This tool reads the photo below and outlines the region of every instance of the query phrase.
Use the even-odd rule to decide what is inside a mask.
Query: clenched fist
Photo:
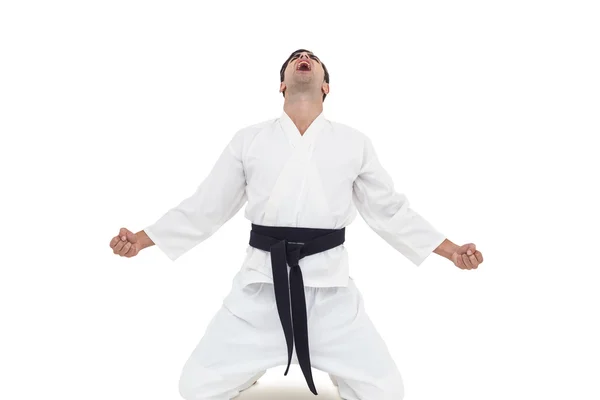
[[[138,254],[142,247],[137,235],[125,228],[121,228],[118,236],[116,236],[112,239],[109,246],[113,249],[113,253],[121,256],[128,257],[132,257]]]
[[[458,247],[451,257],[452,260],[457,267],[461,269],[475,269],[483,262],[483,258],[482,254],[476,247],[474,243],[469,243],[462,246]]]

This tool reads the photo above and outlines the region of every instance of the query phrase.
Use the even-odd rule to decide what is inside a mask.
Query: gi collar
[[[300,143],[305,144],[309,144],[313,143],[317,135],[324,127],[326,123],[326,120],[323,112],[320,113],[310,125],[303,135],[300,132],[294,123],[284,110],[279,120],[280,125],[284,133],[293,147]]]

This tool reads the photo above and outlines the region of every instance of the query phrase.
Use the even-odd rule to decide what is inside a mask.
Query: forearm
[[[460,247],[446,238],[433,252],[441,256],[450,260],[452,260],[451,257],[454,252]]]
[[[141,244],[141,249],[139,250],[155,245],[155,244],[146,233],[144,230],[142,230],[138,232],[137,231],[136,235],[140,244]]]

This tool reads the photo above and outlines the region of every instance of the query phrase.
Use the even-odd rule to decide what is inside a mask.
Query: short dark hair
[[[308,50],[303,49],[299,49],[294,51],[283,64],[280,71],[280,82],[284,82],[284,77],[285,71],[291,59],[295,56],[303,52],[308,52],[317,59],[322,66],[324,70],[324,79],[326,83],[329,83],[329,74],[327,69],[325,65],[319,58],[315,56],[313,52]],[[326,95],[324,92],[323,97],[324,102]],[[285,98],[285,89],[282,94]]]

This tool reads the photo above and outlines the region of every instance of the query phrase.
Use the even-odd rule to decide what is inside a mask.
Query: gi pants
[[[243,286],[238,274],[234,280],[231,291],[225,299],[223,305],[210,322],[204,335],[183,367],[179,384],[180,395],[186,400],[230,400],[249,387],[270,368],[287,365],[287,349],[284,335],[277,311],[273,285],[269,283],[253,283]],[[402,400],[404,396],[403,379],[385,344],[365,312],[362,297],[351,277],[347,287],[304,287],[307,305],[310,354],[312,367],[329,374],[333,382],[337,384],[340,397],[345,400]],[[292,364],[298,364],[295,352]],[[314,396],[307,387],[307,396]]]

